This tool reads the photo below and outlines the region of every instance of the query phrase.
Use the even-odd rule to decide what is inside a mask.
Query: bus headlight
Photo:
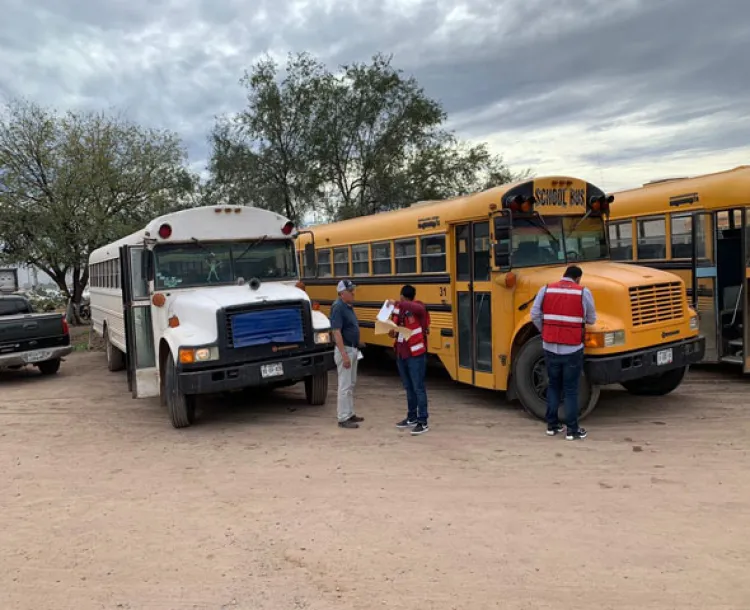
[[[691,316],[689,326],[691,331],[692,330],[698,330],[699,328],[699,319],[697,315],[695,316]]]
[[[209,347],[191,348],[188,347],[179,349],[179,359],[180,363],[185,364],[214,361],[219,359],[219,351],[217,346],[207,346]]]
[[[584,347],[595,348],[607,348],[625,344],[625,330],[618,330],[616,331],[610,331],[600,332],[587,331],[585,335]]]
[[[315,344],[326,344],[331,343],[331,336],[329,331],[322,332],[315,332]]]

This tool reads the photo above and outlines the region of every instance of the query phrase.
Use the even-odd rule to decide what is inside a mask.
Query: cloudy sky
[[[0,97],[23,96],[60,108],[121,109],[140,123],[177,130],[186,142],[194,169],[204,169],[208,146],[205,138],[217,115],[241,109],[244,95],[238,83],[244,69],[266,52],[283,59],[288,51],[309,51],[333,65],[368,58],[377,51],[394,54],[394,64],[415,75],[433,98],[441,100],[450,116],[450,126],[463,137],[487,142],[516,169],[531,168],[536,174],[561,173],[581,176],[610,190],[634,186],[650,179],[715,171],[750,162],[750,1],[744,0],[380,0],[374,1],[286,0],[2,0],[0,35]]]

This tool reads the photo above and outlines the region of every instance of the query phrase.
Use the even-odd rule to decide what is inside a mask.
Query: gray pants
[[[358,360],[358,349],[350,347],[345,347],[346,352],[350,359],[351,365],[348,369],[343,366],[343,360],[340,351],[336,348],[334,356],[337,368],[338,380],[337,405],[337,415],[339,423],[345,421],[355,414],[354,409],[354,388],[356,383]]]

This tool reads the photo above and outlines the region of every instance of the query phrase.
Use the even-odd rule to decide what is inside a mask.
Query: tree
[[[307,54],[301,54],[289,61],[285,77],[277,83],[278,66],[270,57],[260,61],[240,80],[247,90],[247,108],[232,120],[219,119],[210,137],[213,151],[209,166],[212,176],[208,186],[209,197],[223,196],[243,203],[256,205],[284,214],[295,222],[299,222],[312,201],[319,197],[323,177],[316,148],[321,130],[318,113],[320,109],[320,87],[326,76],[325,67]]]
[[[351,217],[404,206],[426,198],[442,199],[488,188],[517,177],[504,164],[501,157],[491,154],[484,144],[469,146],[441,127],[447,116],[438,102],[427,97],[415,79],[392,67],[390,57],[375,55],[370,63],[347,64],[333,73],[306,53],[288,57],[285,75],[280,78],[277,64],[268,58],[256,63],[241,82],[248,89],[246,110],[231,119],[219,119],[211,135],[213,150],[210,165],[209,193],[219,193],[284,213],[297,222],[312,210],[330,219]]]
[[[6,106],[0,120],[0,236],[6,260],[35,266],[47,273],[76,306],[88,281],[88,256],[93,250],[140,228],[156,215],[190,205],[196,181],[184,168],[185,153],[177,136],[168,132],[142,128],[118,117],[97,113],[59,113],[25,101],[13,101]]]

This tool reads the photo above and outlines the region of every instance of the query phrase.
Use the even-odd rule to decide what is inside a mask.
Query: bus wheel
[[[105,349],[107,362],[108,370],[114,372],[122,370],[125,366],[124,354],[116,347],[111,342],[109,338],[108,329],[105,329],[104,334]]]
[[[544,421],[546,417],[546,404],[548,381],[541,338],[536,336],[523,345],[516,358],[514,369],[514,381],[519,399],[524,410],[530,415]],[[600,387],[592,385],[583,374],[579,386],[579,420],[582,420],[589,415],[596,405],[600,395]],[[565,407],[562,403],[559,409],[559,421],[565,422]]]
[[[689,367],[685,366],[667,371],[661,374],[622,383],[622,386],[630,393],[634,395],[645,396],[662,396],[668,394],[677,388],[682,382],[687,372]]]
[[[165,380],[166,402],[170,420],[174,428],[181,428],[191,426],[195,420],[195,397],[186,395],[179,389],[176,367],[172,356],[170,352],[165,365]]]
[[[322,405],[326,403],[328,390],[328,373],[325,371],[309,376],[305,377],[304,381],[305,387],[305,393],[308,404],[316,406]]]

